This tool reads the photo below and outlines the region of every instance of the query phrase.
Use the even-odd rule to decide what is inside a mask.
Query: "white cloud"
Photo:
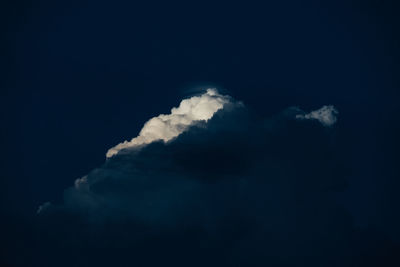
[[[300,114],[296,115],[297,120],[298,119],[313,119],[317,120],[323,125],[329,127],[336,123],[337,119],[336,115],[339,113],[333,105],[327,105],[329,106],[324,106],[321,108],[317,110],[311,112],[307,114]]]
[[[216,89],[207,89],[207,91],[201,95],[182,100],[179,107],[172,108],[170,114],[162,114],[156,117],[154,117],[145,123],[138,136],[129,141],[125,141],[115,146],[108,150],[106,157],[109,158],[115,155],[121,150],[126,148],[137,147],[161,140],[167,142],[178,136],[186,130],[192,125],[199,121],[206,121],[213,117],[216,112],[224,107],[225,104],[230,103],[230,97],[219,94]]]

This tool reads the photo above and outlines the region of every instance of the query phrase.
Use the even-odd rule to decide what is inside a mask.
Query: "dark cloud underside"
[[[396,245],[378,234],[373,238],[358,230],[346,209],[336,201],[336,195],[345,188],[349,170],[335,147],[334,129],[327,127],[317,119],[306,119],[306,113],[297,108],[290,108],[270,118],[261,119],[241,105],[233,105],[229,108],[220,110],[206,123],[198,122],[171,142],[154,142],[139,149],[127,148],[107,160],[104,165],[77,181],[75,186],[65,190],[64,204],[47,206],[40,212],[37,223],[41,237],[33,258],[43,266],[158,266],[162,265],[181,266],[367,266],[371,262],[394,258]],[[370,249],[375,242],[380,242],[380,250]]]

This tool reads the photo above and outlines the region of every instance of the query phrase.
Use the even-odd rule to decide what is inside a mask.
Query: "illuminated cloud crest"
[[[298,119],[313,119],[317,120],[323,125],[329,127],[335,124],[337,120],[336,114],[337,116],[338,112],[334,106],[332,105],[327,105],[329,106],[324,106],[321,108],[317,110],[311,112],[307,114],[300,114],[296,115],[297,120]]]
[[[216,112],[224,107],[224,105],[230,102],[230,97],[219,94],[216,89],[208,89],[205,93],[199,96],[194,96],[190,98],[182,100],[179,106],[172,108],[170,114],[162,114],[147,121],[144,125],[138,136],[129,141],[125,141],[115,146],[108,150],[106,157],[109,158],[113,156],[123,149],[137,147],[161,140],[167,142],[178,136],[186,130],[190,126],[199,121],[206,121],[213,117]]]

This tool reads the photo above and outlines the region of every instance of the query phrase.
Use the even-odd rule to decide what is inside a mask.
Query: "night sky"
[[[0,266],[11,266],[338,266],[400,266],[400,141],[400,109],[399,105],[400,73],[400,9],[396,1],[268,1],[235,3],[231,2],[172,2],[101,1],[3,1],[0,5],[0,114],[1,118],[0,231]],[[107,158],[108,149],[138,136],[139,144],[130,143]],[[151,118],[155,125],[144,126]]]

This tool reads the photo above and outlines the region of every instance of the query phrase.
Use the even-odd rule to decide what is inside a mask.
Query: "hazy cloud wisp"
[[[298,119],[314,119],[319,121],[322,125],[330,127],[336,123],[337,119],[336,114],[337,116],[338,112],[336,108],[332,105],[327,105],[329,106],[324,106],[317,110],[311,111],[310,113],[304,114],[300,114],[296,115],[297,120]]]

